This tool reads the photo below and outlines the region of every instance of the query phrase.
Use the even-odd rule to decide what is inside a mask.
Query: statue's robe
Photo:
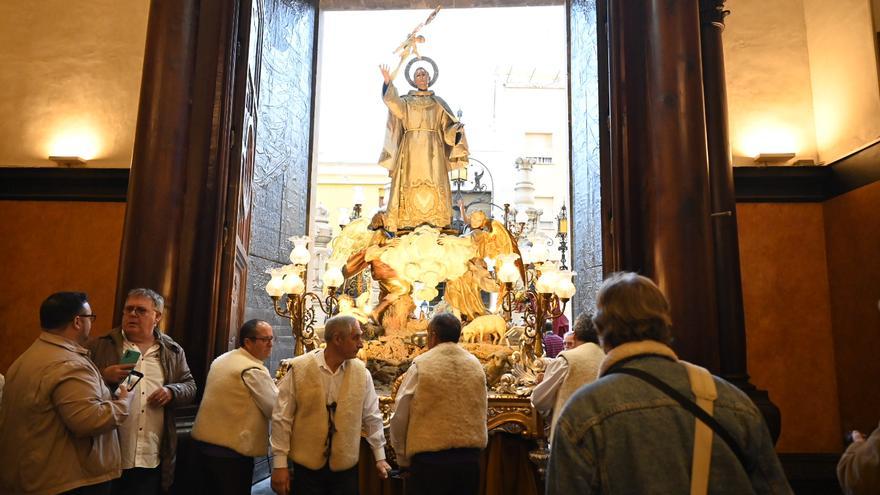
[[[452,215],[451,192],[448,172],[466,166],[468,162],[468,149],[463,127],[443,100],[430,91],[410,91],[407,95],[399,96],[395,87],[389,84],[383,88],[383,100],[389,110],[385,142],[378,164],[389,170],[392,181],[385,224],[388,230],[394,232],[400,229],[410,229],[426,223],[436,227],[447,227],[451,222]]]

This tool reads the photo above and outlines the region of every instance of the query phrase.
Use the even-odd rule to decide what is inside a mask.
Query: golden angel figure
[[[493,259],[499,267],[499,255],[512,253],[520,254],[516,241],[501,222],[489,218],[480,210],[468,216],[462,203],[458,204],[464,220],[472,228],[471,239],[477,255],[469,261],[469,270],[460,278],[447,282],[446,297],[448,303],[462,313],[467,319],[471,320],[487,313],[481,298],[481,291],[498,292],[498,300],[502,302],[507,292],[504,286],[495,282],[487,270],[486,258]],[[525,273],[523,263],[518,259],[516,263],[521,276],[524,281]]]

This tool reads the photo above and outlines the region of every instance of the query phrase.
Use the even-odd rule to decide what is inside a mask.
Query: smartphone
[[[131,349],[127,349],[122,356],[121,361],[120,359],[120,364],[136,364],[141,354],[140,352]]]
[[[126,380],[126,384],[129,391],[134,389],[134,388],[140,381],[144,376],[143,374],[133,369],[128,376]]]

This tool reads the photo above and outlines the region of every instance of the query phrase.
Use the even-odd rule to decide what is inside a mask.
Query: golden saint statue
[[[432,77],[423,65],[414,70],[414,89],[401,97],[392,83],[392,76],[387,65],[379,66],[384,79],[383,100],[389,110],[384,146],[378,164],[389,170],[392,181],[387,209],[386,228],[390,231],[409,230],[424,224],[442,228],[451,224],[452,212],[449,172],[468,165],[468,148],[463,126],[445,102],[427,88],[436,80],[437,73],[436,66],[429,60],[435,72]],[[413,59],[407,67],[407,72],[414,63],[428,58]]]

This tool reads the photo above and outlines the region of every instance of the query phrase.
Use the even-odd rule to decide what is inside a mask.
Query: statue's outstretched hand
[[[391,81],[391,77],[388,66],[384,64],[380,64],[379,68],[382,74],[384,81],[385,84],[389,84]]]

